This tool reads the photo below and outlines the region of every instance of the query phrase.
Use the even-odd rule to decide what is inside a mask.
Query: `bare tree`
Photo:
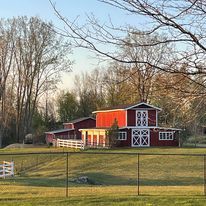
[[[136,101],[138,96],[137,95],[135,91],[133,90],[133,86],[129,80],[130,78],[130,74],[124,66],[116,62],[112,62],[108,67],[108,68],[104,70],[104,76],[103,81],[105,97],[105,101],[107,106],[114,106],[124,104],[128,104],[132,103]]]
[[[16,24],[16,28],[15,41],[16,45],[15,54],[15,65],[17,66],[15,72],[16,83],[16,87],[17,113],[17,120],[16,125],[17,139],[19,142],[20,135],[32,132],[32,118],[35,110],[38,104],[39,99],[46,90],[55,88],[57,82],[60,80],[60,73],[66,71],[70,71],[71,61],[68,60],[68,55],[69,51],[64,42],[57,36],[52,27],[52,23],[46,23],[36,17],[29,18],[23,17],[22,18],[14,19],[13,20]],[[20,131],[20,128],[24,130]]]
[[[18,142],[23,138],[24,134],[32,132],[32,123],[34,114],[39,104],[39,102],[42,96],[46,91],[55,89],[57,84],[60,80],[61,73],[71,71],[71,66],[72,62],[69,59],[70,48],[66,45],[66,41],[55,32],[52,24],[43,21],[37,17],[33,17],[29,18],[25,17],[16,18],[0,21],[0,96],[1,106],[0,123],[1,127],[0,134],[0,140],[9,119],[12,119],[16,128],[16,139]]]
[[[60,31],[61,34],[72,39],[73,45],[94,51],[97,55],[128,64],[143,64],[145,66],[172,73],[180,73],[189,79],[194,81],[204,87],[205,87],[205,82],[199,82],[192,76],[205,76],[206,72],[205,65],[206,43],[206,28],[205,24],[206,14],[206,3],[201,0],[174,0],[168,1],[162,0],[158,1],[146,0],[98,0],[101,2],[105,3],[122,10],[136,18],[138,22],[139,17],[144,17],[144,26],[137,24],[135,30],[128,26],[117,27],[111,23],[108,25],[102,24],[93,16],[88,16],[86,25],[82,25],[78,23],[78,19],[71,21],[62,16],[60,12],[56,9],[55,5],[51,3],[58,16],[65,24],[65,28]],[[125,57],[119,56],[115,50],[110,48],[126,46],[133,48],[151,47],[155,49],[156,47],[165,44],[173,44],[175,49],[172,57],[163,61],[159,61],[157,65],[148,59],[129,59]],[[158,33],[165,37],[163,38],[154,40],[153,42],[142,42],[140,41],[132,42],[125,40],[125,35],[138,35],[147,38],[147,35],[155,34]],[[187,70],[183,71],[180,70],[181,65],[186,63],[188,64]],[[104,47],[101,46],[103,43]]]
[[[1,22],[0,23],[0,148],[2,147],[2,143],[3,137],[11,119],[12,119],[12,115],[11,115],[13,112],[12,103],[11,99],[13,94],[12,87],[13,89],[13,83],[12,85],[11,81],[9,85],[10,78],[9,80],[9,75],[12,69],[12,64],[14,56],[14,44],[12,40],[11,42],[12,36],[14,31],[12,26],[8,28]]]
[[[170,124],[177,125],[181,122],[190,127],[193,120],[196,122],[202,120],[205,115],[204,108],[205,108],[206,82],[206,66],[205,62],[206,56],[206,2],[202,0],[160,0],[156,1],[150,0],[98,0],[103,3],[107,4],[132,16],[136,21],[136,25],[129,25],[115,26],[111,20],[109,24],[101,23],[98,19],[92,15],[87,15],[87,22],[83,25],[78,22],[78,18],[72,21],[62,16],[54,4],[52,4],[57,15],[64,23],[65,27],[59,31],[62,35],[71,39],[71,43],[76,47],[84,48],[95,53],[102,60],[109,59],[118,62],[126,72],[130,67],[129,74],[122,81],[126,82],[128,78],[142,90],[142,100],[148,99],[147,94],[152,93],[152,102],[156,102],[163,106],[167,105],[168,110],[171,115],[166,117],[166,125],[170,119]],[[171,48],[170,55],[155,62],[152,58],[135,58],[135,51],[141,50],[145,51],[149,50],[153,53],[159,51],[159,47],[166,46]],[[132,55],[119,55],[120,48],[127,48],[127,51],[131,51]],[[150,36],[156,36],[154,35],[162,36],[151,41],[141,41],[141,39],[146,39]],[[142,71],[142,67],[146,71],[151,71],[149,80]],[[131,38],[125,38],[134,36],[139,37],[136,41],[131,41]],[[156,81],[160,84],[153,85]],[[154,75],[158,70],[158,76]],[[149,81],[155,78],[155,81]]]
[[[138,62],[138,61],[151,62],[152,65],[135,63],[131,64],[119,63],[119,67],[123,68],[124,77],[123,82],[125,79],[129,81],[133,88],[134,92],[138,97],[138,101],[147,102],[152,98],[150,98],[153,92],[155,81],[156,76],[163,72],[159,70],[154,66],[159,65],[167,59],[171,58],[171,54],[173,49],[166,44],[162,45],[156,45],[156,47],[150,47],[146,46],[138,47],[133,47],[126,45],[121,48],[119,56],[123,59],[125,59]],[[156,41],[159,41],[163,38],[157,35],[136,35],[134,31],[133,34],[131,34],[124,40],[130,44],[136,44],[140,43],[143,45],[147,45],[151,44]]]
[[[102,70],[94,69],[91,73],[85,72],[75,76],[74,85],[74,91],[78,99],[79,105],[79,116],[87,116],[91,115],[91,112],[97,109],[102,108],[105,104],[104,93],[103,88],[104,90],[103,79],[103,74]]]

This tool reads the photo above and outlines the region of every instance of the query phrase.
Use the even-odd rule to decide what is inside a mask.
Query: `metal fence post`
[[[3,177],[5,180],[5,162],[3,160],[3,167],[2,165],[3,173]]]
[[[23,170],[23,163],[24,159],[23,161],[22,159],[20,167],[20,172],[24,171]]]
[[[204,155],[203,158],[203,174],[204,176],[203,175],[204,181],[204,196],[206,196],[206,155]]]
[[[140,170],[138,169],[140,169],[139,165],[140,167],[139,161],[140,163],[140,155],[138,152],[137,158],[137,162],[138,160],[137,165],[137,191],[139,196],[140,192]]]
[[[68,197],[68,176],[69,170],[68,165],[69,167],[68,162],[69,158],[67,157],[69,156],[67,151],[66,156],[66,197]]]
[[[36,157],[36,169],[38,167],[39,161],[38,154]]]

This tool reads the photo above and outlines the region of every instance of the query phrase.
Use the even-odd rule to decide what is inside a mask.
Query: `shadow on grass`
[[[47,178],[43,178],[37,177],[39,178],[31,177],[20,177],[16,176],[13,178],[2,180],[0,180],[0,184],[4,185],[6,188],[6,185],[15,185],[20,186],[18,185],[25,186],[29,186],[46,187],[65,187],[65,183],[66,181],[65,179],[61,179],[55,178],[57,179]]]
[[[113,175],[97,172],[99,173],[84,173],[80,174],[68,179],[70,187],[71,186],[86,186],[90,185],[99,186],[119,186],[117,185],[126,186],[133,186],[137,185],[137,178],[133,178],[123,177],[117,175]],[[48,187],[65,187],[66,181],[66,177],[64,178],[58,178],[58,174],[57,176],[56,173],[54,177],[39,177],[41,176],[36,177],[36,176],[32,177],[26,176],[27,177],[21,176],[15,176],[14,178],[6,179],[0,179],[0,184],[5,185],[12,185],[10,184],[19,185],[31,186]],[[151,179],[141,178],[140,176],[140,185],[143,186],[199,186],[203,185],[203,181],[202,177],[181,177],[177,178],[177,177],[172,178],[171,176],[168,180],[168,178],[156,179]],[[88,182],[84,183],[77,183],[74,179],[84,176],[88,177]]]
[[[144,178],[142,180],[140,176],[140,185],[145,186],[194,186],[203,185],[203,178],[201,177],[174,177],[167,178],[167,177],[160,179],[155,179],[155,177],[154,175],[154,179]],[[121,176],[116,175],[116,176],[104,173],[98,173],[86,173],[82,174],[82,176],[86,176],[91,180],[91,184],[96,185],[102,185],[109,186],[122,185],[133,186],[137,185],[137,178],[119,177]]]

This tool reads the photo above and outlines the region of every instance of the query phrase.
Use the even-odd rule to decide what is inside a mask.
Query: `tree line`
[[[204,92],[205,88],[195,83],[181,74],[169,74],[162,71],[150,72],[144,69],[126,67],[126,66],[113,61],[108,67],[101,68],[97,68],[90,72],[85,72],[76,76],[74,85],[74,88],[69,91],[62,92],[57,98],[57,112],[61,121],[65,122],[80,117],[91,116],[93,111],[106,107],[144,102],[155,105],[164,109],[159,115],[159,122],[160,126],[182,128],[180,129],[187,130],[190,134],[194,134],[198,132],[197,130],[204,127],[206,122],[206,109],[205,96],[197,95],[197,91],[199,93]],[[182,70],[186,70],[185,65],[183,65]]]
[[[56,123],[69,121],[75,118],[91,115],[92,111],[109,106],[134,103],[142,101],[156,105],[164,109],[160,114],[160,121],[163,126],[171,126],[186,129],[191,133],[196,133],[199,127],[204,127],[206,120],[205,115],[206,107],[205,98],[206,90],[205,79],[206,71],[205,67],[206,39],[205,33],[206,5],[202,0],[193,1],[187,0],[156,1],[144,0],[133,1],[115,0],[98,0],[103,3],[126,12],[136,18],[137,25],[133,26],[129,25],[115,26],[111,20],[109,25],[102,23],[92,15],[87,15],[87,20],[85,24],[79,23],[77,18],[73,21],[63,17],[53,4],[54,11],[64,24],[64,28],[56,32],[52,23],[42,21],[36,17],[19,17],[0,21],[0,143],[17,142],[21,142],[26,133],[34,133],[43,135],[45,131],[56,128]],[[61,92],[56,98],[52,99],[51,95],[56,87],[62,73],[70,70],[72,63],[68,57],[71,46],[93,51],[101,61],[107,61],[106,66],[96,69],[90,73],[85,72],[76,76],[73,90]],[[140,26],[139,19],[144,19],[145,27]]]
[[[68,58],[69,49],[62,37],[58,36],[54,30],[52,23],[46,22],[37,17],[33,17],[29,18],[25,16],[9,19],[0,19],[0,148],[4,144],[11,142],[21,142],[26,134],[34,132],[34,118],[39,109],[42,98],[47,92],[54,89],[60,78],[61,73],[70,71],[71,63]]]
[[[89,116],[94,111],[102,108],[124,104],[133,104],[139,102],[144,102],[156,105],[163,109],[159,116],[160,118],[160,125],[166,127],[176,127],[187,131],[191,134],[197,133],[199,129],[204,128],[206,121],[206,112],[205,93],[206,91],[204,83],[205,79],[204,76],[195,76],[191,79],[187,72],[191,69],[188,64],[173,64],[174,69],[178,70],[178,72],[169,72],[155,68],[147,63],[143,64],[136,63],[130,64],[113,60],[107,60],[107,66],[97,68],[90,72],[85,72],[75,76],[74,88],[69,92],[63,93],[57,98],[58,106],[58,112],[59,116],[63,121],[70,120],[75,117]],[[170,44],[158,45],[156,47],[144,46],[138,48],[127,45],[120,47],[117,55],[134,61],[149,61],[153,64],[159,65],[162,61],[166,65],[173,57],[173,53],[174,47]],[[139,34],[127,35],[124,40],[133,44],[138,43],[144,45],[149,45],[156,40],[160,41],[163,37],[157,34],[139,36]]]
[[[106,4],[115,10],[120,10],[127,15],[131,15],[137,24],[133,25],[125,24],[116,26],[110,18],[107,23],[102,21],[93,15],[88,14],[84,23],[78,21],[78,18],[74,20],[61,16],[61,11],[50,1],[59,19],[64,23],[64,27],[60,32],[64,36],[71,40],[71,45],[94,52],[101,61],[110,61],[110,65],[100,71],[102,76],[97,82],[96,87],[101,88],[98,97],[104,97],[102,101],[106,106],[121,103],[132,103],[136,101],[144,101],[155,104],[165,109],[160,116],[162,124],[183,128],[187,128],[190,132],[195,133],[199,127],[205,127],[205,102],[206,86],[205,82],[206,70],[205,60],[206,48],[206,26],[205,22],[206,18],[206,3],[201,0],[173,0],[169,1],[161,0],[157,1],[147,0],[98,0],[101,4]],[[92,79],[93,73],[89,75]],[[100,106],[96,104],[97,108]]]

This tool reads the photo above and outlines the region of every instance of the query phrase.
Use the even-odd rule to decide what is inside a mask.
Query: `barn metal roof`
[[[165,127],[151,126],[142,127],[132,126],[126,126],[118,129],[152,129],[167,130],[181,131],[184,129],[176,128]]]
[[[141,103],[131,104],[117,105],[118,106],[104,108],[97,111],[92,112],[94,113],[106,111],[122,110],[126,110],[131,109],[135,107],[142,106],[140,105],[144,105],[146,106],[157,110],[159,111],[163,110],[161,108],[148,104],[144,102],[139,102]]]
[[[72,124],[83,121],[88,119],[92,119],[95,120],[95,118],[91,117],[84,117],[80,118],[70,121],[66,123],[62,123],[65,125],[65,124],[69,124],[72,123]]]
[[[110,127],[94,127],[90,128],[83,128],[79,129],[79,131],[86,130],[107,130],[112,128]],[[120,127],[122,128],[118,128],[120,129],[118,130],[125,129],[125,127]]]
[[[73,129],[58,129],[60,130],[56,130],[45,132],[47,134],[53,134],[65,132],[75,130]]]

